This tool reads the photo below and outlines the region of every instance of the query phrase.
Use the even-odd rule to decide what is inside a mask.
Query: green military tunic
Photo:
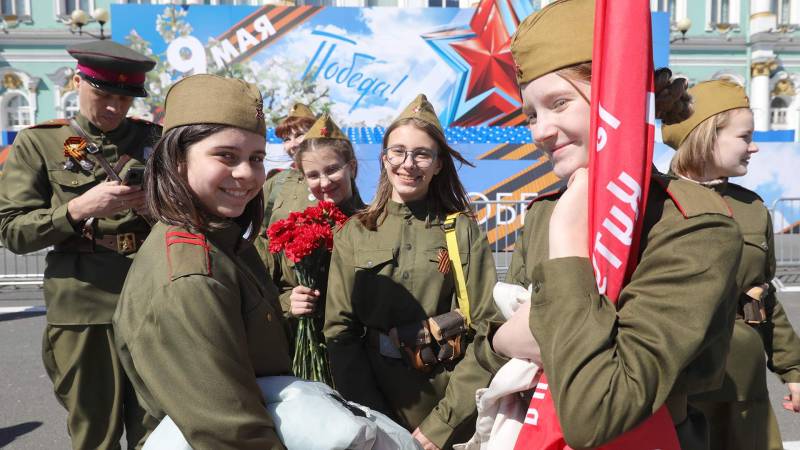
[[[530,320],[531,330],[541,348],[543,364],[566,441],[572,447],[596,447],[631,429],[666,403],[670,408],[683,449],[705,448],[701,421],[693,415],[687,420],[686,395],[712,389],[720,385],[734,314],[732,296],[741,248],[741,236],[723,201],[712,193],[691,183],[654,173],[645,214],[639,262],[631,280],[621,292],[616,307],[598,293],[592,265],[588,258],[571,257],[549,260],[549,221],[560,194],[547,196],[533,203],[526,215],[524,229],[517,243],[507,278],[508,282],[533,287]]]
[[[450,311],[457,306],[452,269],[445,274],[439,271],[438,251],[447,248],[441,217],[434,217],[425,201],[402,204],[388,201],[385,218],[376,231],[369,231],[357,219],[350,219],[335,237],[327,291],[325,333],[336,388],[348,399],[388,413],[411,431],[418,426],[424,435],[441,448],[467,440],[474,431],[476,389],[488,386],[492,374],[475,361],[478,353],[484,361],[496,358],[485,338],[488,324],[502,320],[492,300],[492,290],[496,280],[493,258],[485,236],[474,220],[461,214],[456,222],[456,234],[468,292],[473,326],[477,332],[474,340],[467,348],[463,358],[453,369],[439,365],[428,375],[407,366],[402,360],[384,356],[365,339],[365,333],[387,333],[392,328]]]
[[[263,401],[256,377],[291,374],[289,346],[275,286],[268,281],[264,269],[253,246],[241,238],[241,230],[235,225],[204,235],[159,223],[154,228],[134,262],[121,296],[114,323],[121,360],[147,410],[158,419],[170,415],[194,450],[259,449],[283,448]]]
[[[759,325],[751,326],[744,322],[742,308],[746,291],[755,286],[770,282],[775,274],[774,240],[770,215],[760,197],[753,192],[735,184],[724,182],[714,186],[732,208],[733,216],[740,228],[744,241],[741,262],[738,269],[739,305],[722,387],[718,390],[692,397],[690,401],[705,413],[710,425],[712,449],[749,449],[782,449],[783,445],[778,426],[769,398],[765,376],[767,366],[778,375],[784,383],[800,381],[800,341],[775,294],[775,288],[771,285],[763,300],[767,314],[765,322]]]
[[[7,248],[16,253],[27,253],[55,246],[47,255],[44,276],[44,296],[47,307],[47,326],[43,339],[43,361],[59,401],[68,410],[67,427],[75,448],[118,448],[124,420],[129,447],[134,447],[146,434],[148,425],[119,364],[113,343],[113,331],[110,324],[120,291],[134,255],[123,255],[114,250],[97,245],[94,252],[65,248],[64,244],[81,242],[80,233],[67,218],[67,203],[106,179],[106,174],[98,163],[91,172],[82,170],[75,172],[63,169],[65,140],[78,136],[63,119],[35,126],[21,131],[16,138],[0,179],[0,238]],[[141,166],[160,135],[161,128],[150,122],[126,119],[114,130],[104,133],[79,114],[76,120],[113,167],[124,154],[131,158],[122,171],[135,164]],[[150,227],[141,217],[129,210],[115,216],[97,220],[97,238],[125,233],[146,234]]]

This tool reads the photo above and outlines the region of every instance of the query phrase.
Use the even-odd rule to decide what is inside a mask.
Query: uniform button
[[[75,186],[78,185],[78,181],[77,180],[73,180],[72,182],[71,180],[71,185]]]
[[[533,284],[533,292],[538,293],[541,289],[541,282],[537,280]]]
[[[408,224],[406,225],[412,225],[413,222],[412,219],[407,219],[406,223]]]
[[[412,245],[410,244],[406,244],[405,247],[405,249],[410,251],[412,249]]]
[[[768,250],[768,246],[767,243],[762,243],[761,246],[763,250]]]
[[[374,264],[372,260],[368,260],[370,261],[367,261],[366,265],[368,266],[366,267],[373,267]]]
[[[272,314],[271,312],[267,312],[266,314],[266,318],[267,322],[271,322],[272,320]]]
[[[410,276],[408,272],[403,272],[402,277],[402,279],[407,280],[409,277]]]

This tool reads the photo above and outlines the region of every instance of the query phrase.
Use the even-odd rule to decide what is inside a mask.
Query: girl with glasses
[[[685,121],[661,128],[664,142],[677,150],[672,162],[672,170],[679,176],[719,193],[730,206],[744,238],[742,257],[738,270],[739,291],[734,294],[737,312],[722,387],[718,390],[690,397],[691,403],[703,411],[709,422],[712,449],[748,450],[783,449],[783,443],[767,390],[766,369],[774,371],[790,390],[783,408],[800,413],[800,340],[791,325],[770,281],[775,275],[774,237],[770,215],[761,198],[754,192],[731,182],[729,178],[747,175],[750,159],[760,150],[753,140],[753,115],[744,89],[737,84],[725,81],[708,81],[695,85],[689,92],[695,100],[695,113]]]
[[[492,336],[496,351],[509,356],[533,360],[543,367],[566,444],[574,448],[598,447],[628,432],[664,406],[668,408],[682,448],[706,449],[704,416],[687,407],[687,395],[717,387],[721,381],[724,358],[733,322],[731,294],[735,286],[735,272],[741,252],[741,237],[725,203],[717,195],[690,182],[653,172],[645,208],[636,269],[621,291],[616,305],[600,294],[589,255],[588,216],[588,166],[590,143],[597,136],[590,136],[591,71],[595,7],[593,0],[558,0],[525,19],[517,29],[511,45],[525,112],[535,144],[550,157],[555,175],[568,182],[565,190],[538,197],[529,207],[522,232],[517,241],[506,281],[532,288],[532,297]],[[668,70],[656,73],[656,116],[671,124],[687,117],[689,110],[684,80],[671,81]],[[645,151],[620,147],[609,151]]]
[[[324,114],[310,129],[294,155],[295,166],[302,175],[310,191],[318,201],[332,202],[348,217],[365,206],[355,184],[358,166],[352,144],[328,115]],[[316,312],[319,319],[318,330],[322,330],[322,322],[324,318],[324,309],[317,313],[317,307],[324,308],[324,304],[318,305],[319,299],[325,297],[325,293],[300,285],[293,270],[294,264],[283,254],[266,255],[273,259],[271,275],[281,293],[280,298],[284,312],[289,318],[310,315]]]
[[[464,189],[456,173],[455,161],[467,163],[461,155],[447,144],[442,127],[431,104],[420,94],[388,128],[384,137],[379,184],[373,203],[348,221],[336,236],[330,269],[324,333],[327,341],[335,386],[346,398],[386,413],[408,429],[425,449],[449,448],[453,443],[466,441],[474,432],[475,390],[487,386],[492,375],[476,361],[476,353],[491,353],[484,336],[490,321],[500,320],[490,296],[496,277],[492,253],[485,236],[475,221]],[[458,252],[468,294],[470,326],[457,302],[452,250]],[[460,213],[454,223],[457,251],[447,247],[444,220],[451,213]],[[448,340],[432,342],[432,335],[449,336]],[[483,360],[499,356],[484,355]]]

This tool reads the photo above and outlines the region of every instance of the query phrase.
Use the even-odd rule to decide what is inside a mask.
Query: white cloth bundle
[[[277,433],[285,446],[290,450],[317,450],[340,449],[373,450],[419,450],[419,445],[409,432],[383,414],[352,402],[347,402],[333,389],[322,383],[308,381],[289,376],[260,377],[256,380],[264,395],[267,409],[274,421]],[[175,423],[167,415],[148,438],[143,450],[192,450]]]
[[[505,450],[513,448],[526,415],[528,405],[520,394],[536,387],[541,372],[539,366],[527,360],[511,359],[494,376],[488,388],[479,389],[475,392],[478,415],[476,422],[476,432],[468,442],[454,445],[454,450]],[[523,303],[530,301],[531,286],[527,290],[521,286],[498,282],[493,289],[493,297],[499,309],[507,320]]]

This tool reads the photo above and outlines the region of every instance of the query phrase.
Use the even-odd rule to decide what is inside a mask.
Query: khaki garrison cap
[[[404,110],[394,121],[395,122],[409,118],[419,119],[432,125],[444,134],[443,129],[434,109],[433,105],[429,102],[424,94],[419,94]]]
[[[208,123],[232,126],[266,136],[266,127],[261,93],[255,85],[241,80],[205,74],[197,74],[185,78],[172,85],[167,94],[165,104],[164,132],[179,126]]]
[[[743,87],[736,83],[722,80],[714,80],[699,83],[687,91],[693,97],[694,107],[694,112],[688,119],[675,124],[662,126],[662,141],[674,149],[678,149],[695,128],[708,119],[715,115],[725,111],[741,108],[750,108],[750,104]]]
[[[295,103],[292,107],[287,117],[309,118],[315,121],[317,118],[312,111],[308,106],[302,103]]]
[[[542,76],[560,69],[592,61],[594,14],[595,13],[594,0],[557,0],[531,15],[521,22],[512,39],[511,50],[516,66],[518,84],[528,83]]]
[[[304,140],[323,138],[344,140],[349,141],[348,137],[344,134],[327,113],[325,113],[316,121],[305,135]]]

